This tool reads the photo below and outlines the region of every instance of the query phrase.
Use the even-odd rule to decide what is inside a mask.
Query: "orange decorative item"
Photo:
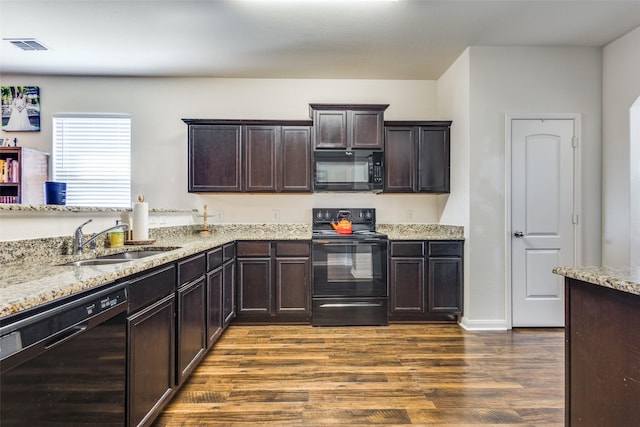
[[[344,218],[337,223],[335,222],[331,222],[331,227],[332,225],[333,229],[337,230],[338,234],[352,234],[352,223],[348,219]]]

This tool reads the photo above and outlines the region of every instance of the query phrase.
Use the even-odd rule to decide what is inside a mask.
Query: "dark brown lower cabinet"
[[[601,426],[640,426],[640,296],[566,277],[565,282],[565,347],[565,425],[590,427]]]
[[[208,272],[206,281],[207,285],[206,296],[207,294],[207,306],[206,310],[207,316],[207,323],[206,327],[207,333],[207,348],[211,347],[223,332],[223,317],[222,313],[223,295],[223,268],[221,265],[212,271]]]
[[[206,302],[206,281],[205,276],[207,259],[206,254],[202,253],[177,262],[178,281],[177,298],[177,348],[176,353],[177,359],[176,384],[181,385],[204,355],[207,349],[206,328],[207,323]]]
[[[239,241],[237,245],[237,321],[242,322],[310,322],[310,293],[311,289],[310,276],[310,241]]]
[[[389,322],[440,321],[455,322],[462,313],[462,290],[463,266],[462,257],[463,241],[391,241],[390,246],[389,289]]]
[[[271,308],[273,296],[272,291],[271,268],[271,258],[237,258],[238,290],[238,302],[237,315],[239,320],[254,318],[269,317],[271,314]]]
[[[128,392],[127,422],[128,426],[140,426],[149,425],[171,398],[175,389],[174,385],[175,371],[175,295],[172,294],[133,315],[128,318]]]
[[[127,358],[127,425],[131,427],[150,425],[175,392],[175,324],[176,304],[175,294],[176,284],[176,266],[171,264],[133,278],[129,281],[129,313],[127,319],[127,333],[128,337]]]
[[[177,384],[181,385],[197,365],[199,361],[204,355],[207,349],[206,330],[205,293],[205,278],[201,277],[195,281],[180,287],[177,292],[178,306],[177,339]]]
[[[231,321],[236,315],[236,267],[235,258],[230,261],[226,261],[222,268],[223,270],[223,328],[227,328]]]

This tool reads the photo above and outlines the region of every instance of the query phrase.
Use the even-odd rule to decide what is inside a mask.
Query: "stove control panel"
[[[312,208],[313,220],[313,224],[326,224],[335,221],[339,221],[342,219],[346,219],[355,224],[375,224],[375,208]]]

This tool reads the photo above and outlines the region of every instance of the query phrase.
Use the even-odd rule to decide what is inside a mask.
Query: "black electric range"
[[[387,249],[388,243],[386,235],[375,231],[375,208],[351,208],[347,209],[327,208],[317,208],[312,211],[313,216],[312,237],[313,255],[312,259],[313,273],[312,322],[313,326],[337,326],[382,325],[388,324]],[[330,225],[342,219],[346,219],[352,222],[352,234],[340,234]]]

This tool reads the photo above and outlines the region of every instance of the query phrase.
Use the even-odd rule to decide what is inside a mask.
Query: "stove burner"
[[[376,233],[375,222],[375,208],[351,208],[347,209],[341,208],[314,208],[312,211],[312,236],[348,238],[369,237],[374,236],[381,237],[386,236]],[[332,227],[332,223],[335,224],[342,219],[346,219],[350,221],[352,225],[352,234],[340,234]]]

